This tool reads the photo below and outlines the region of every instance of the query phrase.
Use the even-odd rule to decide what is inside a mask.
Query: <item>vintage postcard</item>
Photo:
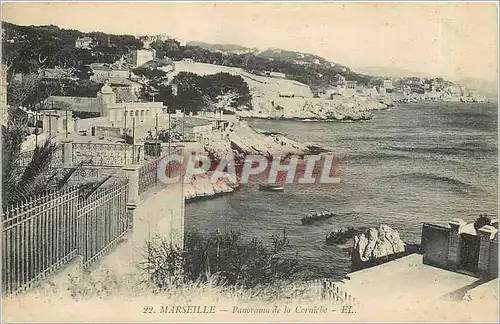
[[[442,322],[498,322],[498,5],[494,2],[20,2],[2,2],[1,93],[2,123],[1,313],[3,322]]]

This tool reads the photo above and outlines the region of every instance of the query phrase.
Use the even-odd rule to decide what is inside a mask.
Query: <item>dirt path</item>
[[[101,274],[111,271],[118,276],[123,276],[130,275],[138,271],[138,267],[144,259],[144,250],[147,242],[156,235],[160,235],[169,240],[175,244],[179,244],[181,241],[180,233],[183,227],[182,216],[182,198],[180,185],[172,185],[168,187],[154,188],[144,193],[141,197],[141,201],[134,212],[134,219],[133,228],[131,232],[124,241],[120,242],[116,247],[102,258],[91,270],[93,276],[97,277]]]

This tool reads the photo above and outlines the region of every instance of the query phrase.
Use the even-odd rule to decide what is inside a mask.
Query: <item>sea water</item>
[[[388,225],[399,231],[403,241],[419,244],[423,222],[446,223],[456,217],[472,222],[482,212],[497,218],[497,162],[498,152],[497,121],[497,104],[437,103],[401,104],[389,110],[375,112],[373,120],[349,123],[249,120],[250,124],[261,130],[281,133],[292,139],[308,144],[324,147],[332,151],[338,163],[336,168],[341,178],[341,184],[301,184],[287,185],[284,192],[260,192],[257,185],[244,185],[232,194],[187,205],[185,222],[186,230],[196,229],[206,232],[219,230],[239,229],[246,238],[259,237],[267,240],[274,234],[279,235],[285,228],[294,250],[298,251],[301,264],[306,267],[305,276],[340,278],[350,270],[350,257],[341,247],[325,245],[325,235],[332,231],[347,227]],[[301,218],[310,213],[330,210],[339,216],[305,226],[301,224]]]

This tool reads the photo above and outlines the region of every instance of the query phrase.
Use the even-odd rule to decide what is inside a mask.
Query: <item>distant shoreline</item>
[[[289,121],[310,122],[335,122],[356,121],[365,121],[373,119],[371,118],[363,118],[357,119],[353,118],[335,119],[322,119],[314,118],[292,117],[265,117],[256,116],[252,117],[241,117],[239,118],[243,120],[258,119],[263,120],[284,121]],[[388,109],[383,109],[386,110]]]

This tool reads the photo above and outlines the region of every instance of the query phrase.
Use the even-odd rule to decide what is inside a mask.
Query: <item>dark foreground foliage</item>
[[[263,240],[256,238],[244,240],[240,231],[232,230],[223,234],[216,232],[206,235],[199,232],[188,232],[185,238],[185,247],[183,252],[175,248],[165,239],[161,238],[148,242],[146,250],[147,256],[142,268],[147,272],[149,282],[160,289],[168,289],[174,277],[178,277],[181,272],[183,281],[193,282],[201,280],[206,280],[215,276],[227,285],[248,288],[271,285],[278,281],[292,279],[300,270],[298,263],[297,255],[290,255],[291,247],[285,231],[279,236],[273,236],[271,244],[265,244]]]

